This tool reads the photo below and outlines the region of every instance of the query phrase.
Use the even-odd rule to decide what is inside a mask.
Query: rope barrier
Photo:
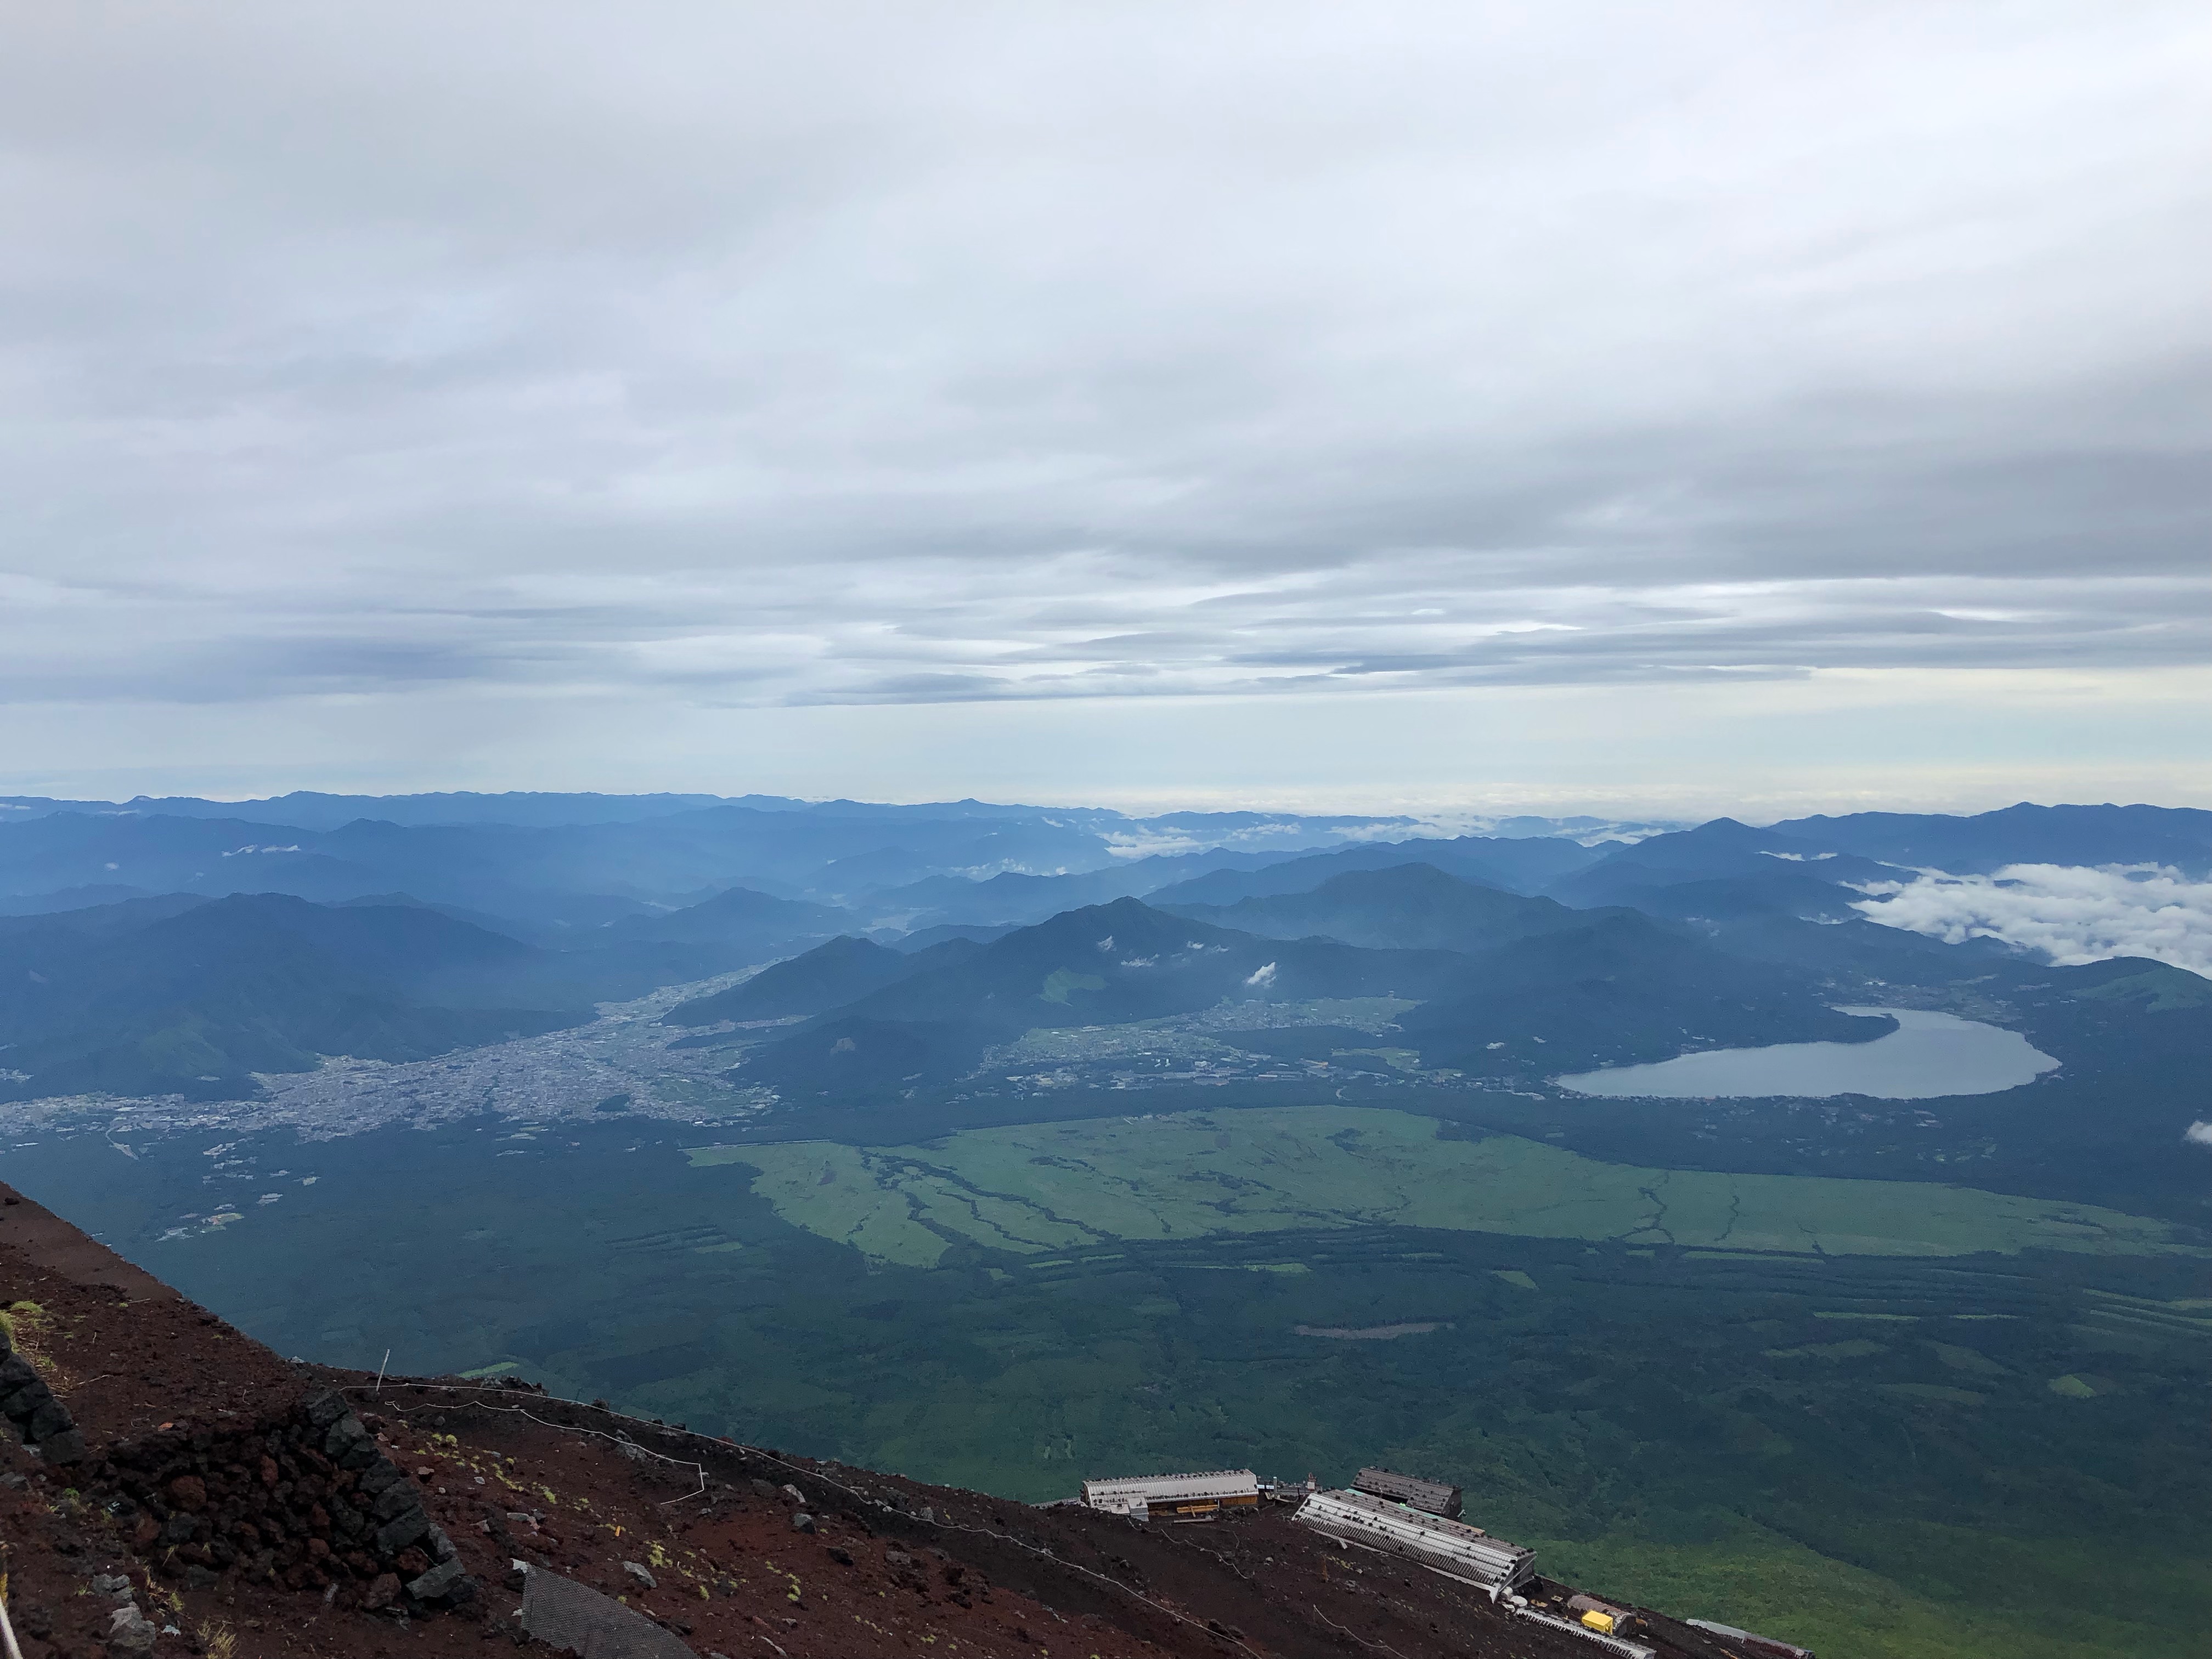
[[[1395,1659],[1403,1659],[1395,1650],[1384,1644],[1370,1643],[1359,1637],[1347,1627],[1337,1625],[1321,1612],[1317,1605],[1310,1603],[1310,1609],[1324,1626],[1371,1651],[1379,1651],[1393,1655]]]
[[[1242,1639],[1167,1606],[1104,1574],[1004,1534],[931,1516],[925,1517],[847,1485],[816,1469],[804,1468],[769,1452],[722,1437],[648,1422],[605,1407],[548,1395],[566,1405],[671,1434],[679,1434],[759,1459],[834,1489],[862,1504],[945,1531],[969,1534],[1000,1542],[1093,1580],[1218,1641],[1230,1643],[1255,1659],[1259,1654]],[[574,1425],[551,1423],[517,1406],[486,1406],[483,1408],[511,1412],[556,1431],[594,1436],[698,1472],[700,1489],[658,1505],[690,1501],[707,1494],[704,1465],[658,1454],[632,1440]],[[397,1388],[478,1395],[507,1392],[496,1387],[403,1382]],[[404,1417],[407,1413],[379,1395],[379,1403]],[[363,1384],[338,1385],[340,1393],[359,1392]]]
[[[491,1405],[478,1401],[478,1408],[514,1413],[555,1431],[599,1437],[632,1451],[694,1471],[699,1483],[696,1490],[656,1504],[657,1508],[688,1501],[707,1494],[706,1470],[702,1464],[665,1455],[625,1436],[611,1435],[578,1425],[557,1424],[535,1415],[520,1406]],[[383,1401],[380,1394],[375,1395],[380,1404],[406,1418],[406,1410]],[[580,1402],[563,1401],[582,1409],[598,1409],[619,1417],[608,1408],[585,1406]],[[452,1385],[410,1383],[407,1387],[452,1389]],[[340,1393],[356,1391],[360,1385],[346,1385],[337,1389]],[[689,1435],[690,1431],[677,1431]]]

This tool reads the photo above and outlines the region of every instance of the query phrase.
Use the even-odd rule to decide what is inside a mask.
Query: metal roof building
[[[1258,1480],[1251,1470],[1218,1471],[1087,1480],[1082,1486],[1082,1501],[1090,1508],[1113,1514],[1173,1516],[1212,1514],[1225,1507],[1256,1507],[1260,1496]]]
[[[1419,1510],[1456,1521],[1462,1513],[1462,1496],[1460,1487],[1371,1467],[1362,1468],[1351,1484],[1352,1490],[1382,1498]]]
[[[1534,1576],[1534,1553],[1462,1522],[1413,1510],[1389,1500],[1352,1490],[1316,1492],[1306,1498],[1294,1518],[1340,1540],[1405,1558],[1487,1589],[1511,1590]]]

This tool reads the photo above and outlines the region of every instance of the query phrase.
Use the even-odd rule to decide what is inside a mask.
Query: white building
[[[1225,1508],[1255,1508],[1260,1500],[1258,1479],[1251,1470],[1228,1470],[1084,1481],[1081,1498],[1085,1506],[1105,1512],[1142,1517],[1180,1518],[1217,1514]]]
[[[1534,1553],[1462,1522],[1418,1511],[1364,1492],[1347,1490],[1316,1492],[1306,1498],[1294,1518],[1340,1540],[1419,1562],[1436,1571],[1497,1591],[1513,1590],[1534,1575]]]

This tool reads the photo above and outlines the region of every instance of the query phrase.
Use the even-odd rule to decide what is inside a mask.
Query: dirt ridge
[[[1146,1525],[1070,1506],[1036,1506],[753,1446],[556,1397],[514,1380],[386,1377],[284,1360],[39,1206],[0,1186],[0,1304],[13,1308],[18,1348],[83,1439],[82,1456],[61,1462],[8,1437],[0,1447],[0,1569],[26,1659],[199,1655],[227,1659],[556,1651],[525,1630],[520,1614],[528,1575],[557,1576],[649,1622],[656,1640],[702,1656],[1079,1659],[1338,1659],[1370,1653],[1404,1659],[1601,1659],[1596,1644],[1513,1617],[1474,1587],[1328,1540],[1293,1522],[1287,1504],[1211,1525]],[[1665,1659],[1735,1659],[1710,1638],[1654,1614],[1642,1641]]]

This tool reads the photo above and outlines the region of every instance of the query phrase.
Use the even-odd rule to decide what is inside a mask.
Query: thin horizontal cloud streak
[[[840,607],[838,588],[868,570],[770,574],[741,583],[691,577],[647,583],[515,582],[431,604],[392,605],[346,586],[242,597],[55,587],[26,605],[49,624],[0,666],[0,684],[15,696],[130,696],[187,682],[210,698],[255,696],[272,687],[337,689],[469,678],[517,683],[569,678],[709,687],[742,683],[769,700],[927,696],[931,675],[957,664],[963,695],[1067,695],[1084,687],[1182,692],[1389,678],[1446,684],[1626,684],[1692,673],[1801,675],[1814,668],[2099,666],[2122,654],[2137,665],[2190,665],[2212,650],[2212,631],[2181,580],[1899,580],[1711,585],[1637,592],[1596,589],[1481,591],[1472,578],[1448,594],[1425,567],[1413,592],[1394,591],[1389,568],[1352,568],[1288,596],[1273,586],[1190,602],[1127,572],[1120,583],[1085,559],[1040,613],[1033,595],[1007,595],[971,574],[941,571],[937,591],[882,615]],[[206,614],[210,638],[142,641],[133,672],[79,660],[79,635],[137,612],[149,626],[195,605]]]

